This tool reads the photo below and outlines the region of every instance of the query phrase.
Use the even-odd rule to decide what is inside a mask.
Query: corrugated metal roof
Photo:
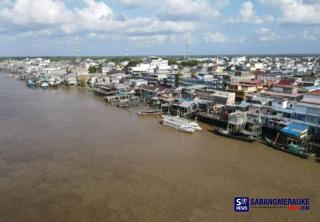
[[[296,123],[290,123],[290,124],[282,129],[281,128],[281,132],[290,136],[296,137],[300,137],[303,134],[307,132],[308,128],[308,126],[304,124]]]

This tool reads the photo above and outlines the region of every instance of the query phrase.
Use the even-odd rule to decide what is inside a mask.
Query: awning
[[[302,137],[306,134],[308,130],[308,126],[304,124],[298,123],[290,123],[290,124],[282,129],[281,128],[281,132],[290,136],[297,137]]]
[[[241,103],[237,105],[239,108],[246,108],[250,106],[252,104],[242,101]]]

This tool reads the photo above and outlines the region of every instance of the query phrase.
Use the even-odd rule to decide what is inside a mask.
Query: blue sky
[[[253,0],[249,1],[231,0],[73,0],[0,0],[0,56],[50,56],[65,55],[74,56],[76,49],[75,38],[80,38],[80,52],[81,56],[96,55],[139,55],[171,55],[184,54],[187,38],[190,42],[190,54],[265,54],[288,53],[320,53],[320,0]]]

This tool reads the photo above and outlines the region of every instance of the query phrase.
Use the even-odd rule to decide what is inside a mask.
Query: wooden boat
[[[246,135],[239,133],[230,132],[229,130],[221,128],[216,128],[216,132],[220,135],[227,137],[236,139],[241,140],[248,142],[249,142],[253,143],[252,142],[256,141],[256,138],[250,135]]]
[[[138,114],[136,115],[140,115],[138,116],[143,115],[158,115],[162,114],[162,111],[160,110],[144,110],[136,113]]]
[[[298,156],[302,158],[308,158],[308,156],[305,150],[305,148],[299,145],[291,143],[287,145],[280,144],[276,143],[267,137],[265,137],[265,138],[267,145],[268,145],[274,148],[282,151],[285,152]]]

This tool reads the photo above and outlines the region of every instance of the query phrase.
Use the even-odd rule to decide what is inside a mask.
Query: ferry
[[[169,118],[181,123],[186,124],[192,127],[196,130],[198,131],[202,130],[202,129],[198,123],[194,121],[191,121],[187,119],[182,118],[178,116],[170,116],[164,115],[161,117],[165,118]]]
[[[186,124],[180,121],[178,121],[172,118],[164,118],[159,122],[164,125],[169,126],[176,129],[184,132],[193,133],[195,132],[195,128],[191,126],[188,124]]]

